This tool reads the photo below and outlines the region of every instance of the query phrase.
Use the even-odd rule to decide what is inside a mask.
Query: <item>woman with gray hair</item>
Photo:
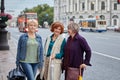
[[[87,65],[91,66],[90,62],[91,54],[91,50],[87,42],[83,36],[82,38],[81,34],[80,36],[78,32],[79,32],[79,28],[78,24],[74,23],[72,23],[68,25],[68,32],[69,36],[67,40],[67,42],[65,46],[65,51],[63,60],[63,64],[62,67],[64,71],[65,69],[65,80],[78,80],[78,76],[81,75],[82,77],[83,73],[83,70],[87,68],[86,67]],[[77,72],[78,73],[74,75],[74,73],[71,73],[70,70],[78,70],[73,72]],[[85,60],[84,57],[84,52],[86,53],[85,56]]]

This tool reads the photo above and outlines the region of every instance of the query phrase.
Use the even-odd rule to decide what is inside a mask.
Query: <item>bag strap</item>
[[[82,71],[80,67],[79,70],[79,75],[82,76]]]

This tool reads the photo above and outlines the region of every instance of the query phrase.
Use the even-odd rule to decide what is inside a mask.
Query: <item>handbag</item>
[[[80,73],[80,69],[78,68],[76,68],[68,67],[67,71],[67,75],[66,80],[79,80]]]
[[[78,80],[82,80],[82,76],[80,75],[79,74]]]
[[[10,72],[8,74],[7,79],[10,80],[25,80],[26,78],[26,76],[20,66],[19,64],[15,69],[10,70]]]
[[[84,70],[80,68],[80,70],[78,80],[82,80],[82,70]]]
[[[40,78],[40,73],[39,73],[36,78],[36,80],[45,80],[44,77],[41,79]]]

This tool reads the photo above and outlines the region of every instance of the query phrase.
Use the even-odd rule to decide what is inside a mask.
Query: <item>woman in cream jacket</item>
[[[44,51],[45,59],[44,57],[45,61],[44,66],[43,76],[45,80],[60,80],[60,76],[62,71],[61,69],[61,65],[62,59],[64,52],[64,46],[66,42],[64,36],[63,38],[62,34],[64,30],[64,25],[63,27],[62,23],[58,22],[54,22],[51,26],[51,32],[53,32],[53,34],[51,36],[47,37],[46,42],[44,47]]]

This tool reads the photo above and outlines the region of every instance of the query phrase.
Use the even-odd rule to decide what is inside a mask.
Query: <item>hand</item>
[[[51,59],[52,61],[55,57],[56,56],[52,54],[50,57],[51,57]]]
[[[81,64],[80,67],[80,69],[85,69],[86,70],[87,65],[85,64]]]

